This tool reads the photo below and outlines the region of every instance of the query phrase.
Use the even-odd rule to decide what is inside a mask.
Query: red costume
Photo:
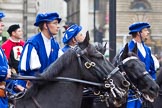
[[[9,39],[2,44],[2,49],[3,49],[8,60],[8,62],[10,67],[15,69],[17,72],[18,68],[18,64],[20,59],[20,55],[23,48],[25,42],[22,40],[21,40],[18,42],[13,41],[12,39]]]

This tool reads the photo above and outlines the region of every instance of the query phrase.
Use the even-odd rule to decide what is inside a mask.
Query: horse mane
[[[70,49],[61,56],[46,69],[45,70],[42,74],[41,74],[38,76],[42,78],[46,80],[41,81],[34,81],[31,87],[28,89],[24,98],[29,98],[36,95],[40,87],[46,84],[47,82],[48,84],[48,81],[53,79],[53,78],[58,76],[62,71],[65,67],[66,66],[68,66],[70,62],[71,64],[72,60],[73,62],[75,57],[75,52],[71,49]]]
[[[126,43],[126,44],[122,51],[113,58],[113,62],[112,62],[114,66],[117,66],[119,63],[120,62],[126,58],[129,57],[134,56],[138,58],[139,58],[137,55],[138,50],[137,45],[137,44],[136,42],[134,48],[130,51],[129,52],[128,43]]]
[[[128,52],[128,57],[134,56],[138,58],[137,54],[133,52]]]
[[[76,55],[74,51],[71,49],[70,49],[67,51],[60,57],[54,62],[46,69],[45,70],[41,75],[42,78],[43,76],[43,78],[48,80],[53,79],[53,78],[58,76],[62,71],[65,67],[66,66],[70,64],[68,63],[72,63],[71,62],[75,60],[73,59],[77,56],[74,55]],[[53,68],[53,67],[57,67],[58,68]]]

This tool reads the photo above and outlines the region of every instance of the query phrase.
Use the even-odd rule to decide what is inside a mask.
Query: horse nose
[[[125,81],[122,81],[122,83],[124,86],[125,87],[129,87],[130,85],[130,84],[127,80],[123,80]]]
[[[151,91],[156,92],[157,95],[159,90],[159,85],[157,83],[156,85],[152,85],[150,89]]]

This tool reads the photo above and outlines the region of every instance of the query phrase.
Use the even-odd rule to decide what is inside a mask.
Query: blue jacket
[[[62,49],[63,52],[65,52],[70,48],[72,48],[68,45],[65,45]]]
[[[41,35],[41,33],[39,33],[29,39],[28,40],[25,44],[21,55],[20,60],[19,66],[18,68],[21,75],[35,76],[36,72],[40,72],[41,73],[53,62],[58,58],[59,44],[55,41],[54,37],[51,41],[51,51],[49,57],[47,56],[45,47],[43,39]],[[31,52],[33,47],[35,48],[41,64],[41,67],[38,69],[34,70],[30,69],[30,62]],[[21,70],[21,67],[22,57],[26,48],[27,48],[28,45],[28,47],[26,61],[26,71]],[[25,87],[24,82],[19,81],[18,85],[19,84],[24,85]]]
[[[153,59],[151,55],[151,51],[149,47],[143,43],[144,48],[146,52],[146,56],[144,58],[141,52],[139,51],[141,50],[138,50],[138,54],[137,54],[139,58],[142,62],[144,62],[146,67],[145,67],[148,72],[149,72],[153,79],[156,79],[156,73],[154,65],[154,63]],[[129,43],[128,48],[129,46],[129,51],[131,51],[134,47],[135,44],[134,41],[131,40]]]
[[[2,49],[0,47],[0,82],[5,81],[5,79],[7,75],[8,68],[8,64],[7,59]],[[8,101],[6,97],[0,97],[0,108],[8,108]]]

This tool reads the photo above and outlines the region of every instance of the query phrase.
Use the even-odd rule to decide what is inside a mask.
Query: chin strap
[[[53,38],[53,35],[50,30],[47,24],[47,21],[46,23],[47,29],[49,34],[51,35],[49,36]]]

